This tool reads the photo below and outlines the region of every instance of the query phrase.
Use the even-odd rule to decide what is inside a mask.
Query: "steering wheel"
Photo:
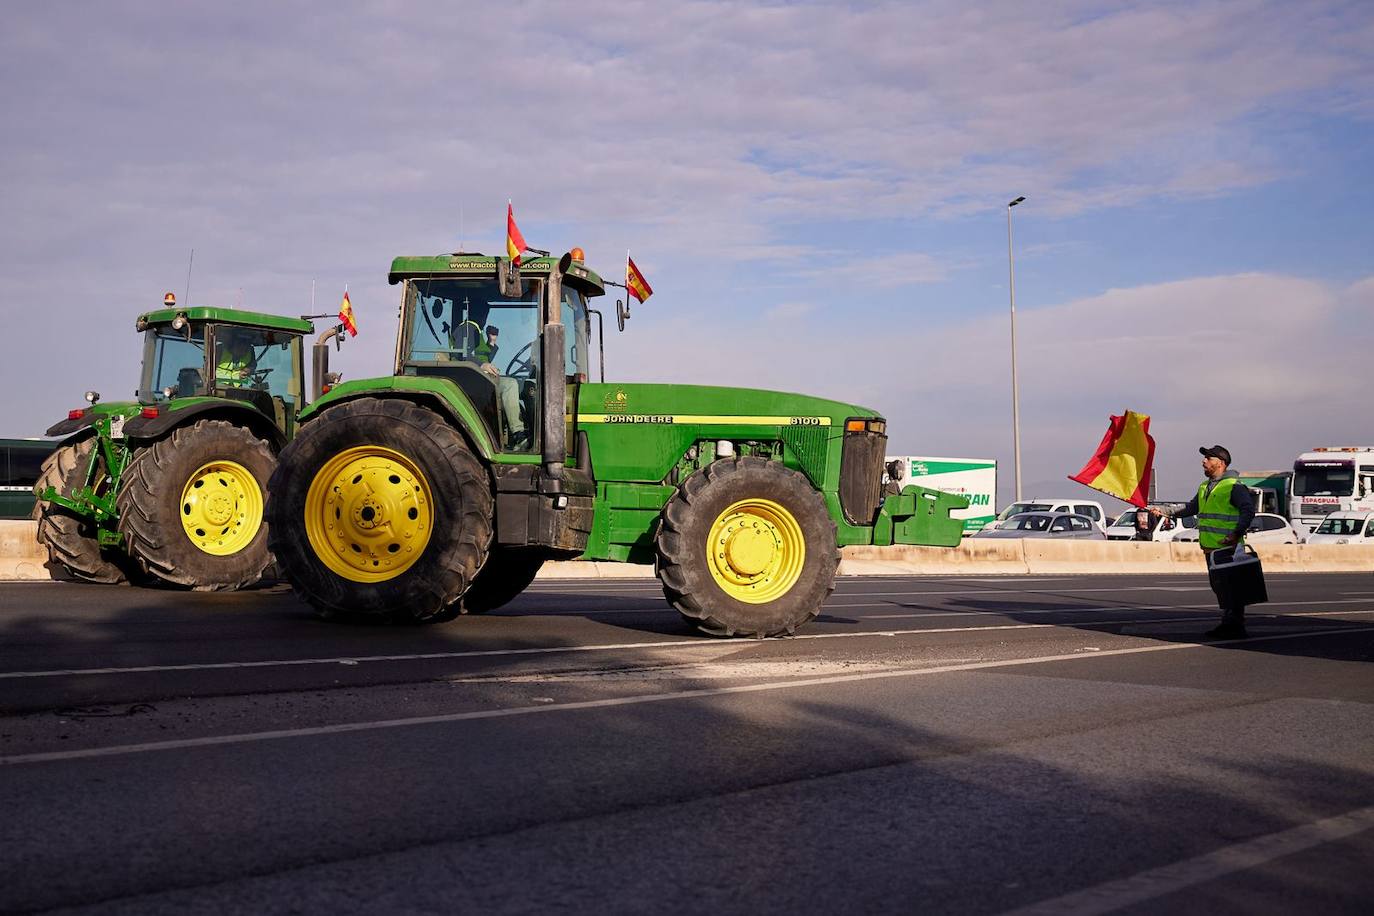
[[[265,387],[265,377],[272,372],[274,367],[268,367],[253,370],[249,373],[252,383],[256,386],[261,386]]]
[[[532,353],[533,340],[523,346],[520,350],[516,352],[507,365],[504,375],[516,377],[533,378],[534,372],[533,358]],[[524,355],[530,353],[529,357]]]

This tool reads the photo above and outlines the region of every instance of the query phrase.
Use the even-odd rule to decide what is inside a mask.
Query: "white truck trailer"
[[[980,530],[994,518],[997,487],[997,461],[993,459],[911,456],[887,456],[888,463],[899,461],[903,476],[896,482],[902,486],[912,484],[966,497],[970,504],[968,509],[951,511],[951,517],[962,520],[966,536]]]
[[[1374,510],[1374,446],[1317,447],[1295,459],[1292,485],[1291,520],[1308,532],[1315,530],[1326,516],[1335,511]]]

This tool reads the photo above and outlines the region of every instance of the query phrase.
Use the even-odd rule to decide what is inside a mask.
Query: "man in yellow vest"
[[[1207,557],[1217,550],[1233,550],[1241,543],[1255,514],[1254,500],[1250,490],[1239,482],[1237,473],[1229,469],[1231,458],[1229,451],[1220,445],[1200,448],[1202,468],[1206,478],[1199,486],[1197,494],[1183,507],[1172,511],[1155,507],[1149,509],[1154,514],[1174,518],[1197,516],[1200,546]],[[1244,605],[1232,596],[1225,577],[1209,571],[1209,582],[1217,598],[1222,614],[1221,624],[1206,633],[1207,637],[1224,639],[1245,638]]]
[[[253,351],[250,341],[244,339],[242,333],[234,330],[222,331],[218,347],[219,354],[216,365],[216,383],[221,387],[247,388],[250,383],[249,378],[254,368]]]

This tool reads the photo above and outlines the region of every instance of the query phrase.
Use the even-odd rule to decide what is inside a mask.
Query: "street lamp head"
[[[1019,196],[1008,204],[1008,207],[1013,207],[1023,202],[1026,198],[1023,196]]]

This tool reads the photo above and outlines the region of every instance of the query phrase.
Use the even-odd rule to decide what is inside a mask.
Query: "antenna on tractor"
[[[194,259],[194,247],[190,252],[190,257],[188,265],[188,270],[185,288],[185,293],[182,300],[189,309],[189,292],[192,270]]]

